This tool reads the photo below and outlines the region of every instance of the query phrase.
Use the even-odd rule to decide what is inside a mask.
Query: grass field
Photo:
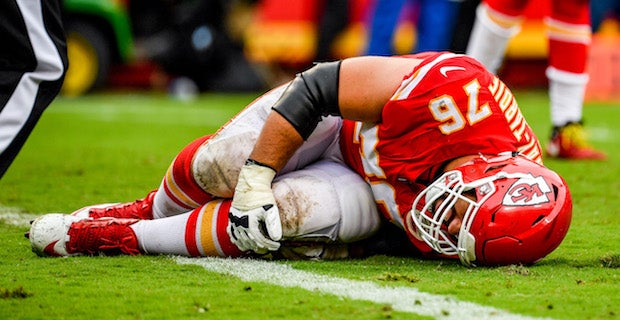
[[[456,262],[426,261],[410,258],[376,256],[361,260],[326,262],[272,262],[239,266],[224,259],[181,259],[165,256],[40,258],[31,253],[29,242],[23,237],[30,217],[49,212],[69,212],[88,204],[135,200],[157,186],[170,161],[183,146],[198,136],[211,133],[256,96],[248,94],[228,95],[210,94],[188,103],[171,100],[162,95],[138,94],[115,94],[56,100],[45,113],[23,150],[0,184],[0,319],[353,319],[484,318],[476,306],[485,308],[493,318],[620,319],[620,150],[620,105],[612,103],[589,103],[584,111],[593,144],[609,153],[610,158],[606,163],[547,160],[546,164],[564,176],[572,191],[574,202],[573,224],[561,246],[537,265],[466,269]],[[549,133],[547,98],[544,92],[517,92],[516,96],[529,122],[544,143]],[[402,292],[404,302],[399,304],[387,297]],[[429,304],[426,293],[438,297],[439,305]],[[331,282],[341,284],[336,290],[329,286]]]

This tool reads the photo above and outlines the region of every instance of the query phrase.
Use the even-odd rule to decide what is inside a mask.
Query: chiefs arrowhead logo
[[[535,177],[529,174],[517,180],[509,189],[503,199],[503,205],[510,206],[527,206],[541,204],[550,202],[549,194],[553,191],[547,183],[541,176]]]

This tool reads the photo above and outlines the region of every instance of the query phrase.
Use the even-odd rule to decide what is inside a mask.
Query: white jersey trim
[[[392,97],[391,100],[401,100],[406,99],[409,95],[417,86],[424,78],[429,71],[436,65],[441,62],[445,60],[463,55],[451,53],[447,53],[439,56],[434,60],[424,65],[420,68],[409,78],[403,81],[398,89]]]

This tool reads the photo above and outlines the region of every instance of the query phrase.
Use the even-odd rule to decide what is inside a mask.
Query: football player
[[[359,57],[319,64],[295,77],[288,85],[271,91],[254,102],[212,136],[198,139],[179,153],[156,191],[133,203],[87,207],[71,215],[48,214],[34,221],[29,234],[34,252],[43,255],[65,255],[103,253],[170,253],[196,256],[205,255],[235,256],[247,251],[259,254],[290,252],[292,248],[299,248],[300,256],[315,258],[352,256],[352,246],[340,251],[338,246],[370,237],[380,227],[376,209],[406,235],[417,252],[430,257],[456,258],[468,266],[535,263],[555,249],[565,237],[571,220],[572,204],[568,187],[560,176],[542,165],[541,150],[537,139],[521,113],[513,95],[503,83],[474,59],[457,54],[432,52],[402,57]],[[373,199],[377,206],[368,205],[368,199]]]
[[[590,11],[589,0],[551,0],[551,13],[545,20],[549,45],[549,65],[546,71],[546,75],[549,81],[550,111],[553,129],[551,138],[546,148],[548,156],[569,159],[605,160],[607,155],[589,146],[582,125],[582,113],[585,92],[588,76],[586,68],[588,50],[591,40]],[[503,59],[509,40],[519,32],[522,19],[522,13],[530,0],[485,0],[478,6],[475,23],[468,45],[467,54],[479,60],[492,72],[496,73]]]

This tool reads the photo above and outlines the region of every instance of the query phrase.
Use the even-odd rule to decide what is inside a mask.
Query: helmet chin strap
[[[475,266],[476,257],[475,253],[475,249],[476,239],[471,233],[467,232],[460,232],[459,235],[459,249],[464,247],[464,250],[459,250],[458,255],[460,260],[463,265],[468,266]]]

